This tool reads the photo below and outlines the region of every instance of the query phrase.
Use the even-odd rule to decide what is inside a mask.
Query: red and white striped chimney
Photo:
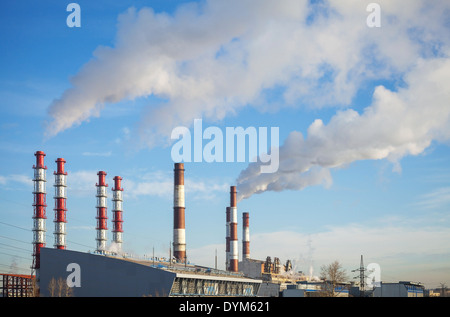
[[[226,207],[226,261],[225,268],[228,270],[230,263],[229,264],[230,256],[230,207]]]
[[[243,215],[243,259],[249,259],[250,257],[250,242],[249,223],[249,214],[248,212],[244,212]]]
[[[174,219],[173,238],[173,242],[174,256],[177,261],[184,262],[186,259],[186,252],[185,229],[185,202],[184,179],[184,163],[175,163],[174,174]]]
[[[238,271],[238,246],[237,223],[237,213],[236,186],[231,186],[230,189],[230,258],[229,271],[236,272]]]
[[[55,227],[54,236],[55,240],[54,244],[55,248],[60,249],[66,249],[66,238],[65,240],[66,232],[66,197],[67,199],[66,190],[67,185],[66,182],[66,178],[67,172],[64,171],[64,165],[66,162],[63,158],[59,158],[55,161],[57,164],[57,170],[58,171],[54,172],[55,178],[55,197],[54,195],[55,203],[55,221],[54,219]]]
[[[113,221],[112,219],[113,225],[113,237],[112,241],[116,244],[117,250],[119,253],[122,249],[123,235],[123,225],[122,227],[123,221],[122,215],[123,209],[123,188],[121,188],[121,183],[122,177],[118,176],[114,176],[114,187],[112,188],[113,194]]]
[[[99,177],[99,181],[96,185],[97,189],[97,207],[96,205],[97,211],[97,228],[96,226],[97,234],[97,252],[102,253],[106,252],[107,230],[107,192],[106,187],[108,187],[105,181],[105,176],[106,178],[107,173],[103,171],[99,171],[97,174]]]
[[[34,176],[33,180],[34,184],[34,188],[33,192],[34,198],[33,206],[34,210],[33,217],[33,263],[32,268],[38,270],[40,269],[40,249],[45,246],[45,234],[46,230],[45,226],[46,212],[46,170],[47,168],[44,164],[45,153],[42,151],[38,151],[35,153],[36,159],[36,165],[33,165],[34,172]]]

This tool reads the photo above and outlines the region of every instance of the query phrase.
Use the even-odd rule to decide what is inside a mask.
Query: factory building
[[[376,287],[373,291],[373,297],[424,297],[425,290],[423,284],[407,281],[400,281],[397,283],[392,283],[380,282],[380,287]]]
[[[122,176],[115,176],[112,191],[112,242],[116,247],[114,252],[107,250],[107,203],[108,195],[105,171],[98,171],[98,182],[95,186],[97,231],[96,239],[97,247],[93,253],[69,250],[66,244],[66,225],[67,173],[64,168],[66,161],[62,158],[56,159],[55,184],[55,213],[54,248],[46,247],[45,235],[46,229],[46,167],[44,163],[45,152],[37,151],[34,168],[33,213],[33,261],[32,266],[35,275],[12,277],[6,274],[2,275],[2,293],[13,296],[54,296],[55,287],[65,287],[66,296],[95,297],[140,297],[144,296],[159,297],[198,297],[202,296],[219,297],[266,297],[317,296],[321,289],[320,283],[312,283],[300,272],[294,272],[289,259],[283,265],[278,257],[267,257],[265,261],[252,259],[250,255],[250,245],[249,212],[242,212],[242,258],[239,262],[238,238],[237,193],[236,186],[230,186],[230,205],[226,208],[225,271],[192,264],[187,261],[186,252],[184,163],[174,163],[173,220],[173,252],[168,259],[137,259],[128,257],[122,252],[123,236],[123,189],[121,185]],[[423,286],[412,283],[401,282],[397,284],[385,283],[373,292],[373,296],[423,296]],[[347,285],[341,285],[341,296],[348,296]]]
[[[73,283],[72,296],[79,297],[140,297],[144,296],[155,297],[204,296],[257,296],[261,282],[260,280],[247,278],[240,274],[173,262],[164,262],[148,260],[136,260],[110,256],[102,254],[92,254],[76,251],[47,248],[41,248],[41,259],[40,292],[41,296],[50,296],[52,280],[61,280]]]
[[[55,241],[54,248],[46,247],[44,235],[46,218],[46,194],[45,185],[46,181],[44,159],[46,153],[39,151],[35,153],[37,164],[33,166],[34,172],[34,238],[33,267],[40,296],[54,296],[55,288],[66,284],[66,295],[87,297],[91,296],[100,297],[119,296],[123,297],[156,296],[170,297],[187,296],[258,296],[262,280],[248,277],[238,271],[237,211],[236,202],[236,186],[230,186],[230,216],[227,225],[229,229],[229,244],[228,264],[225,271],[189,264],[186,259],[184,163],[174,163],[173,222],[173,253],[168,260],[140,260],[125,257],[122,252],[123,236],[123,189],[121,185],[122,176],[115,176],[112,191],[113,215],[112,242],[115,246],[115,252],[107,250],[108,230],[107,222],[108,218],[107,206],[108,188],[105,171],[98,171],[98,183],[95,184],[97,233],[96,237],[97,247],[93,253],[79,252],[68,249],[66,245],[66,201],[67,173],[64,169],[65,160],[61,158],[56,159],[57,167],[55,174]],[[244,249],[248,250],[249,241],[244,242]]]

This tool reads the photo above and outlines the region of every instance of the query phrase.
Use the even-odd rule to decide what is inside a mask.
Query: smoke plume
[[[101,114],[103,109],[113,103],[147,97],[155,97],[142,112],[138,132],[145,146],[154,147],[162,137],[169,139],[171,130],[178,125],[191,126],[195,117],[213,121],[237,114],[243,107],[251,106],[261,110],[275,111],[284,106],[316,107],[349,105],[360,85],[368,80],[389,78],[407,72],[419,56],[439,54],[448,42],[448,26],[445,22],[450,5],[445,1],[380,1],[382,24],[381,28],[369,28],[366,23],[368,2],[357,0],[335,1],[279,0],[209,0],[180,5],[173,13],[157,12],[150,8],[131,8],[119,16],[117,34],[113,47],[100,46],[94,51],[93,56],[71,80],[72,85],[50,104],[48,111],[50,118],[45,132],[50,137]],[[311,181],[324,178],[326,172],[319,170],[310,173]],[[281,92],[277,100],[266,100],[274,91]],[[310,129],[319,128],[319,121]]]
[[[247,198],[256,193],[267,191],[279,191],[288,189],[299,190],[308,186],[322,184],[329,185],[331,181],[330,169],[342,167],[359,160],[373,160],[386,159],[394,163],[394,169],[399,169],[399,160],[404,156],[421,154],[434,141],[441,142],[450,140],[450,58],[438,58],[430,60],[421,60],[414,69],[405,77],[406,87],[391,91],[382,86],[376,87],[373,96],[373,103],[360,114],[351,109],[338,112],[327,125],[320,119],[315,120],[308,128],[306,138],[299,132],[292,132],[280,148],[280,164],[277,172],[270,174],[260,174],[259,163],[251,163],[248,168],[242,171],[237,180],[239,199]]]

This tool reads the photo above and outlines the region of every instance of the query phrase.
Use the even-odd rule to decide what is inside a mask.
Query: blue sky
[[[414,280],[433,288],[450,281],[449,217],[450,197],[450,118],[449,4],[440,0],[423,9],[424,1],[380,1],[381,28],[369,28],[366,22],[368,1],[259,1],[158,1],[77,1],[81,9],[81,28],[68,28],[66,7],[71,1],[6,1],[1,3],[0,18],[1,54],[0,97],[0,196],[4,205],[0,214],[0,271],[8,272],[15,264],[25,274],[31,264],[32,218],[32,168],[37,150],[46,152],[47,178],[47,246],[53,246],[53,174],[56,158],[65,157],[68,174],[67,248],[80,251],[95,250],[95,186],[98,170],[105,170],[110,188],[116,175],[124,177],[124,249],[132,253],[168,256],[172,233],[173,162],[171,155],[170,131],[179,125],[192,129],[193,119],[203,119],[203,127],[279,127],[280,165],[278,172],[268,175],[254,173],[248,162],[186,163],[186,236],[188,257],[197,264],[213,266],[216,249],[220,269],[225,260],[225,209],[229,202],[229,186],[235,184],[246,197],[238,205],[239,229],[243,210],[250,212],[251,257],[263,260],[268,256],[292,260],[297,270],[319,276],[320,266],[338,259],[348,271],[358,267],[361,253],[367,263],[379,263],[383,281]],[[109,200],[109,229],[112,204]]]

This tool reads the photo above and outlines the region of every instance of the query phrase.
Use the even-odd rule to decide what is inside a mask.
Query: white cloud
[[[94,53],[95,58],[88,62],[72,79],[72,87],[64,92],[49,108],[51,119],[47,132],[51,136],[98,115],[110,103],[152,95],[164,100],[159,107],[149,108],[141,123],[141,132],[148,146],[154,146],[160,134],[167,137],[174,126],[192,124],[194,118],[219,120],[250,104],[263,109],[278,107],[263,100],[266,90],[281,88],[285,92],[280,104],[320,107],[327,105],[348,105],[360,86],[370,79],[380,79],[402,76],[418,58],[443,54],[448,42],[448,25],[444,24],[450,4],[444,1],[415,1],[378,1],[382,8],[382,29],[370,29],[366,24],[368,2],[354,0],[311,3],[307,0],[263,1],[249,1],[235,0],[225,1],[212,0],[205,2],[181,5],[174,14],[156,13],[151,9],[129,10],[120,16],[115,47],[99,47]]]
[[[163,171],[143,172],[138,176],[132,179],[125,177],[122,183],[124,188],[126,188],[125,195],[134,199],[140,196],[155,196],[170,199],[172,199],[173,195],[174,185],[173,174]],[[226,192],[228,191],[230,185],[219,180],[211,179],[206,180],[195,178],[185,179],[185,191],[186,195],[190,195],[190,198],[198,200],[207,200],[214,199],[216,194]]]
[[[67,178],[67,187],[68,195],[81,196],[90,196],[95,197],[96,192],[96,188],[95,186],[98,181],[98,174],[97,176],[98,171],[90,170],[92,171],[86,170],[82,170],[78,171],[71,171]]]
[[[450,187],[444,187],[436,189],[435,190],[429,193],[423,194],[419,199],[414,205],[424,209],[432,209],[439,208],[445,206],[449,206],[450,204]]]
[[[11,175],[4,176],[0,175],[0,185],[5,186],[7,187],[5,188],[16,188],[16,184],[28,190],[29,188],[33,186],[32,177],[31,179],[28,175],[18,174],[9,174]]]
[[[82,155],[85,156],[101,156],[108,157],[112,155],[112,151],[107,151],[109,152],[83,152]]]

